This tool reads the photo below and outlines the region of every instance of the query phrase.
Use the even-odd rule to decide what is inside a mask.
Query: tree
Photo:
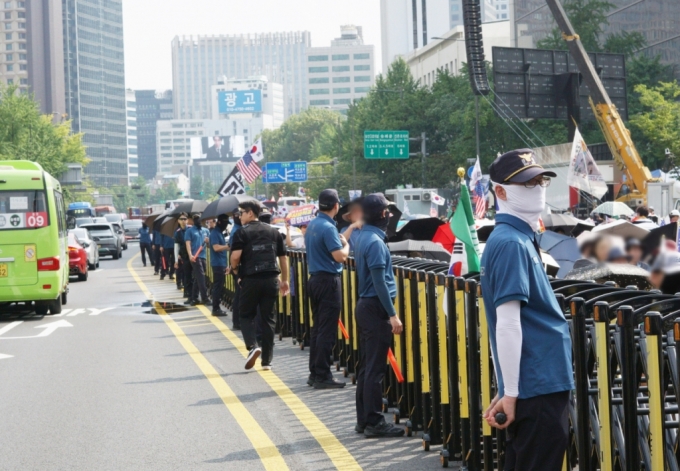
[[[635,87],[635,92],[640,94],[640,102],[643,108],[642,112],[631,118],[631,125],[642,133],[647,140],[644,150],[647,155],[645,160],[648,166],[658,167],[663,165],[666,159],[665,150],[669,149],[674,156],[680,156],[680,103],[678,99],[680,95],[680,85],[675,82],[661,82],[658,86],[649,88],[645,85],[639,85]]]
[[[38,104],[28,95],[19,93],[16,86],[6,87],[0,84],[0,160],[12,160],[16,159],[29,160],[39,163],[45,171],[57,178],[66,170],[66,163],[78,163],[84,166],[89,162],[86,156],[85,148],[82,143],[82,134],[72,134],[70,121],[66,121],[56,124],[52,122],[53,116],[40,114]]]
[[[574,29],[579,36],[582,43],[585,49],[590,52],[602,52],[601,38],[608,23],[606,14],[616,5],[603,0],[570,0],[564,3],[564,9]],[[562,37],[562,32],[556,27],[549,36],[537,43],[539,49],[567,50],[567,43]]]

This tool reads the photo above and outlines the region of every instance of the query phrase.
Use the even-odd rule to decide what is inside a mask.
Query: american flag
[[[486,199],[484,194],[484,190],[481,179],[476,182],[474,191],[475,195],[475,215],[477,219],[484,219],[486,214]]]
[[[253,158],[250,150],[240,159],[236,165],[239,171],[243,176],[248,183],[254,182],[259,175],[261,175],[262,171]]]

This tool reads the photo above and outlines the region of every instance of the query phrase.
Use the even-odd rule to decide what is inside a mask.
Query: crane
[[[565,12],[559,0],[546,0],[572,56],[590,92],[589,102],[597,121],[618,166],[625,174],[630,193],[617,200],[634,205],[641,200],[646,204],[647,198],[647,183],[657,181],[652,177],[648,168],[644,165],[625,125],[616,108],[605,89],[579,38]]]

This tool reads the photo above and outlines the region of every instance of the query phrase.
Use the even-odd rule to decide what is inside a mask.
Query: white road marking
[[[71,309],[62,309],[62,312],[58,314],[50,316],[51,317],[61,317],[65,315],[71,311]]]
[[[86,311],[86,309],[75,309],[70,313],[69,312],[68,317],[71,317],[76,316],[79,314],[85,313]]]
[[[0,360],[2,359],[13,358],[13,355],[4,354],[0,354]]]
[[[33,338],[44,337],[48,336],[52,333],[58,329],[62,327],[73,327],[72,324],[65,320],[61,320],[53,322],[36,326],[35,329],[45,329],[37,335],[32,336],[12,337],[0,337],[0,340],[13,339],[28,339]],[[5,328],[10,326],[8,324]]]
[[[24,321],[15,321],[11,323],[0,329],[0,336],[21,324]]]
[[[115,309],[112,307],[107,308],[101,309],[89,308],[90,311],[93,311],[88,315],[93,316],[100,315],[101,313]]]

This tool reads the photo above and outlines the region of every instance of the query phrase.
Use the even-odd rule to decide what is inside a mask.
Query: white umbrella
[[[604,214],[612,217],[629,216],[633,216],[635,213],[629,206],[624,203],[618,202],[605,202],[596,207],[593,212],[600,214]]]
[[[598,233],[616,235],[625,238],[633,237],[641,240],[650,232],[644,228],[624,220],[618,220],[613,222],[605,224],[601,224],[592,229],[592,233]]]

